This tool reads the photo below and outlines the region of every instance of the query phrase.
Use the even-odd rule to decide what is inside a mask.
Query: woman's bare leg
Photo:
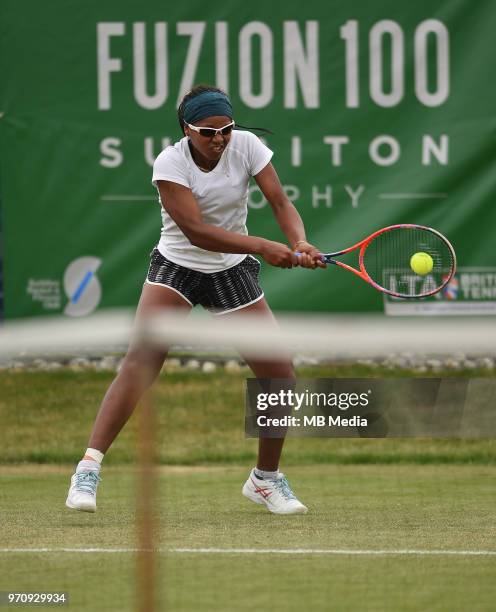
[[[243,355],[246,362],[257,378],[264,379],[278,378],[281,379],[291,379],[295,378],[295,372],[290,358],[269,359],[255,358]],[[277,471],[284,442],[284,438],[264,438],[260,437],[259,442],[257,468],[264,471]],[[241,318],[247,314],[259,316],[267,320],[267,324],[276,324],[274,316],[265,299],[263,298],[253,304],[237,311],[220,316],[232,318]]]
[[[148,389],[160,372],[168,351],[166,347],[159,349],[153,349],[140,346],[130,346],[118,374],[108,389],[105,395],[95,421],[89,441],[88,447],[105,453],[108,449],[131,415],[144,392]],[[136,324],[152,313],[171,309],[182,312],[186,316],[191,309],[190,304],[174,291],[166,287],[145,283],[137,309],[136,316]]]

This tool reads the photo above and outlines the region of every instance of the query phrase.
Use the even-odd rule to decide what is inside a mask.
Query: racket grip
[[[319,256],[322,262],[323,261],[324,263],[325,259],[325,255],[321,253],[320,252]],[[296,256],[300,256],[303,254],[300,252],[296,251],[295,254]]]

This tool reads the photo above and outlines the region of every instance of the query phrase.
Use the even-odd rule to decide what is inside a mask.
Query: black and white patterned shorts
[[[193,270],[172,262],[163,256],[155,247],[151,254],[151,260],[146,282],[166,286],[178,293],[193,306],[199,304],[214,314],[224,314],[244,307],[261,299],[264,294],[258,283],[260,264],[255,258],[249,255],[237,265],[219,272],[205,273]]]

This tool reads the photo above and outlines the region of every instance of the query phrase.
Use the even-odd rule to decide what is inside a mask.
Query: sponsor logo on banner
[[[85,256],[72,261],[67,268],[64,274],[63,284],[65,292],[68,298],[68,302],[64,310],[64,314],[74,317],[84,316],[94,311],[100,302],[101,298],[101,286],[96,273],[101,264],[101,259],[91,256]]]
[[[33,301],[40,303],[43,310],[52,311],[61,309],[61,291],[60,282],[58,279],[44,278],[29,278],[26,287],[26,291],[31,297]]]
[[[463,267],[458,269],[455,275],[442,291],[431,297],[413,300],[395,298],[385,294],[384,299],[385,315],[482,315],[496,314],[496,267]],[[417,289],[426,290],[435,281],[430,275],[420,278],[406,270],[389,270],[385,272],[385,286],[394,290],[398,286],[406,283]]]
[[[63,309],[64,314],[74,317],[84,316],[94,311],[100,303],[102,290],[96,273],[101,264],[101,259],[91,256],[84,256],[73,260],[67,267],[64,273],[63,283],[57,278],[29,278],[26,287],[26,291],[31,297],[33,301],[39,303],[43,311],[59,311]],[[68,300],[67,305],[63,308],[63,297],[62,284]]]

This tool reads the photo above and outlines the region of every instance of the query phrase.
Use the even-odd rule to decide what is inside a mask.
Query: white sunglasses
[[[207,127],[201,127],[195,126],[185,122],[188,127],[202,136],[206,138],[213,138],[219,133],[224,136],[225,136],[231,133],[234,127],[235,122],[233,121],[218,129]]]

